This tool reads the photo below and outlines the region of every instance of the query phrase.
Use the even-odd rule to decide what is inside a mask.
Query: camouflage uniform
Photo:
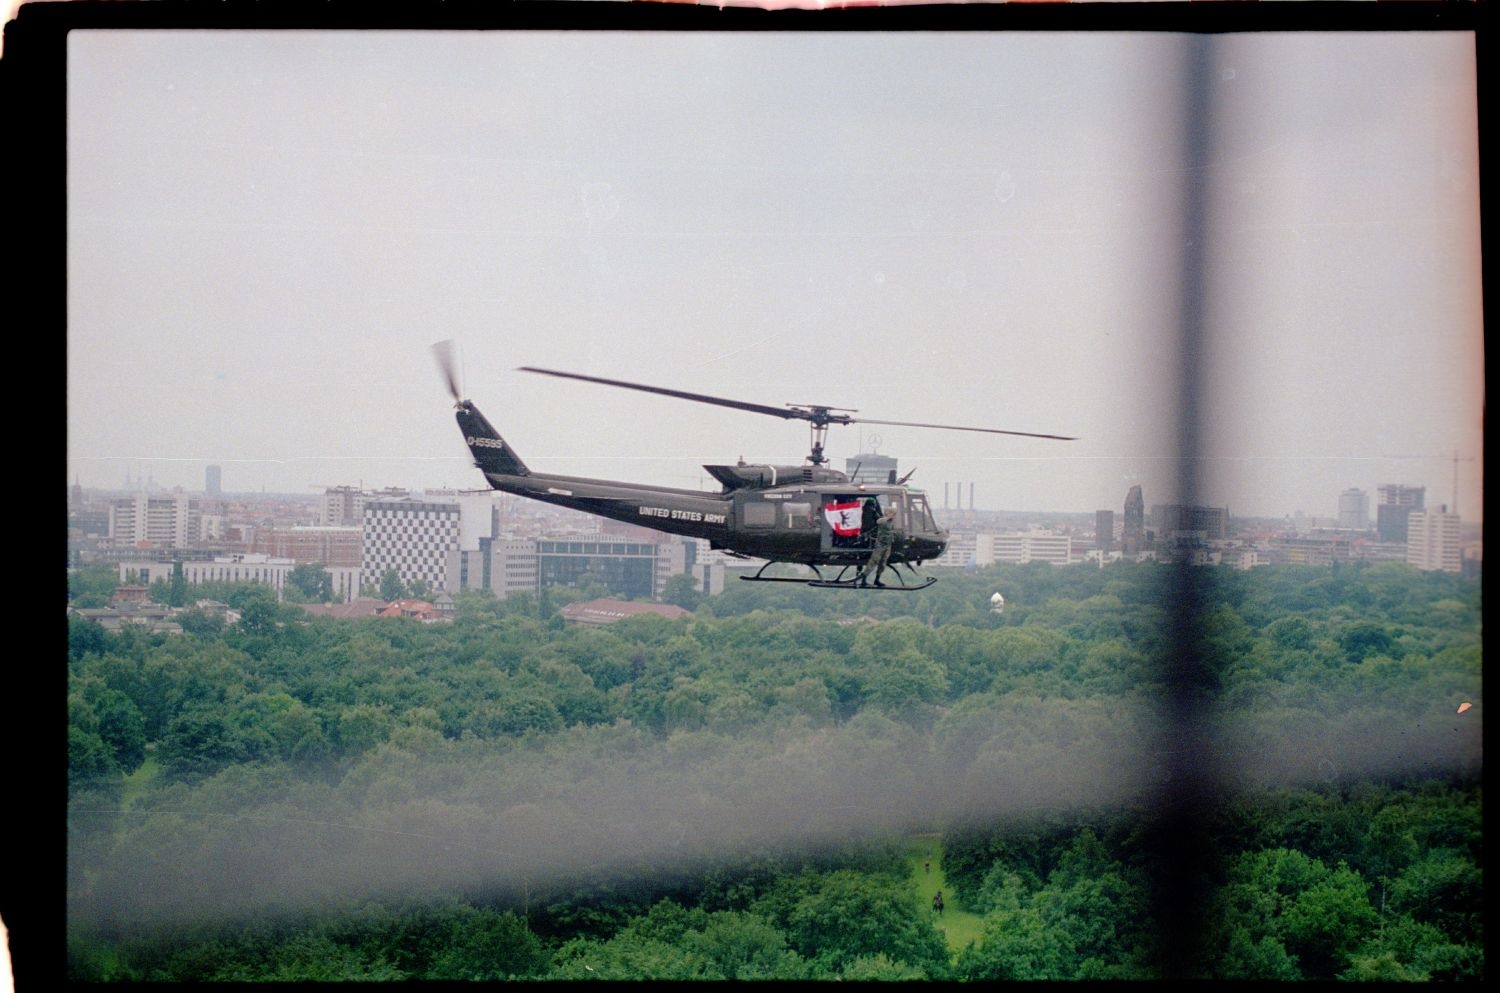
[[[874,536],[883,513],[876,499],[870,498],[865,501],[862,511],[860,544],[866,547],[874,547]]]
[[[883,585],[880,581],[891,553],[895,537],[894,519],[883,515],[877,525],[875,533],[875,547],[869,559],[860,569],[856,575],[856,581],[863,583],[873,570],[875,585]]]

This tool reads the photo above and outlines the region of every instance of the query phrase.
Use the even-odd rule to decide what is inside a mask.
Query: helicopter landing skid
[[[924,589],[936,583],[936,578],[928,577],[918,585],[910,585],[899,583],[877,585],[863,582],[856,576],[846,579],[844,577],[852,567],[847,565],[840,569],[836,577],[830,580],[824,579],[821,572],[816,565],[809,565],[817,576],[816,580],[797,577],[769,577],[762,574],[774,562],[767,562],[754,576],[740,576],[742,581],[798,583],[817,588],[876,589],[896,591],[914,591]],[[898,575],[893,565],[891,571],[893,575]],[[912,572],[915,579],[916,573],[907,565],[908,570]]]
[[[744,581],[797,583],[813,585],[823,581],[822,573],[815,564],[807,564],[817,576],[817,580],[810,580],[800,577],[767,577],[762,574],[771,566],[777,563],[774,559],[766,562],[753,576],[741,576],[740,579]]]
[[[927,577],[920,585],[889,584],[862,584],[859,580],[827,581],[807,581],[807,585],[819,588],[835,588],[881,590],[890,591],[914,591],[928,588],[936,583],[937,579],[933,577]]]
[[[807,581],[809,586],[822,588],[872,589],[898,591],[914,591],[924,589],[936,583],[936,578],[928,577],[915,586],[903,583],[883,584],[870,583],[860,578],[857,572],[852,578],[844,578],[850,567],[845,566],[833,580],[823,580]],[[893,577],[900,576],[895,566],[891,566],[890,571]],[[908,563],[907,568],[914,578],[918,578]]]
[[[757,575],[753,576],[741,576],[740,579],[744,581],[796,583],[815,586],[820,585],[834,585],[821,580],[813,580],[796,577],[767,577]]]

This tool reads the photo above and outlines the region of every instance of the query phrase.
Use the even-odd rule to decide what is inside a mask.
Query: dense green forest
[[[68,976],[88,980],[478,979],[506,978],[1143,979],[1161,976],[1154,884],[1166,855],[1148,829],[1174,735],[1162,722],[1163,660],[1180,651],[1171,567],[1122,563],[1105,567],[1002,566],[952,573],[919,594],[875,594],[734,584],[681,621],[635,617],[603,628],[566,625],[556,611],[580,590],[506,600],[465,594],[453,623],[315,618],[251,585],[212,591],[242,613],[235,626],[188,615],[182,635],[115,632],[69,617]],[[1206,824],[1213,854],[1194,975],[1246,979],[1482,979],[1481,587],[1459,577],[1382,564],[1196,571],[1205,586],[1197,621],[1213,744],[1201,758],[1221,787]],[[947,917],[930,905],[909,839],[929,835],[946,887]],[[81,575],[69,585],[97,597],[99,579]]]

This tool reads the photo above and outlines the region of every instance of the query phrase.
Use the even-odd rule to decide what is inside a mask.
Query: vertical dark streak
[[[1182,559],[1169,566],[1167,589],[1172,649],[1161,661],[1162,693],[1157,749],[1160,772],[1150,833],[1155,868],[1153,902],[1159,938],[1158,969],[1162,978],[1192,978],[1204,975],[1203,941],[1211,886],[1212,846],[1206,830],[1217,790],[1209,723],[1212,704],[1212,662],[1205,650],[1203,628],[1205,571]],[[1208,217],[1212,182],[1208,172],[1212,138],[1214,37],[1209,34],[1186,37],[1182,67],[1182,169],[1178,335],[1177,503],[1192,505],[1199,503],[1199,486],[1203,327],[1207,309]]]

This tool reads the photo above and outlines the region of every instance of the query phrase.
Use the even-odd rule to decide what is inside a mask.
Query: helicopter
[[[924,492],[906,485],[911,472],[898,479],[892,469],[884,483],[861,482],[827,465],[824,444],[829,426],[859,423],[980,432],[1065,441],[1077,439],[1065,436],[974,427],[855,418],[856,409],[809,404],[774,406],[525,365],[518,370],[721,406],[810,423],[811,449],[804,465],[724,464],[703,467],[723,488],[716,492],[533,472],[470,400],[462,397],[450,340],[432,346],[454,403],[456,420],[475,464],[495,490],[673,534],[706,539],[710,547],[738,558],[766,560],[755,574],[740,577],[745,581],[798,583],[821,588],[862,588],[913,591],[931,586],[937,579],[917,576],[915,567],[942,555],[950,536],[936,524]],[[899,582],[869,586],[858,570],[872,558],[875,520],[892,512],[894,538],[887,565]],[[765,575],[777,562],[808,566],[814,577]],[[905,567],[911,580],[904,581],[897,567]],[[838,570],[829,578],[824,568]]]

